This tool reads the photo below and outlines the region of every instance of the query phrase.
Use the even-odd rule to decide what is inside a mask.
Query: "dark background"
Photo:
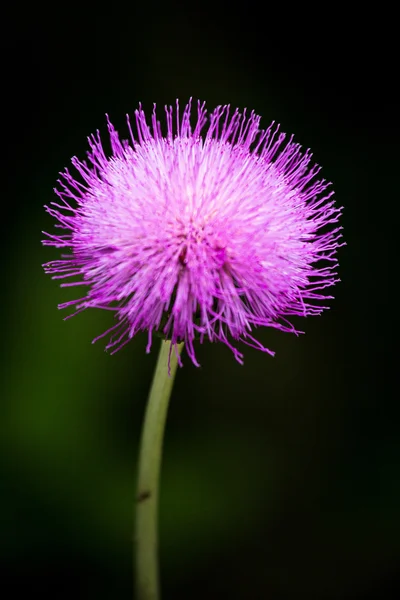
[[[126,136],[125,113],[132,114],[140,100],[146,109],[192,98],[206,100],[209,110],[224,102],[261,113],[265,128],[274,118],[305,147],[311,147],[325,177],[333,182],[338,203],[344,206],[343,222],[346,247],[339,252],[341,282],[336,288],[332,309],[320,317],[295,322],[307,335],[297,337],[264,329],[257,336],[277,353],[275,359],[245,347],[245,364],[242,368],[224,346],[205,344],[197,349],[202,368],[195,369],[186,358],[177,378],[168,422],[162,476],[161,517],[161,561],[164,598],[375,599],[398,597],[400,587],[396,569],[400,559],[399,410],[391,388],[389,347],[397,311],[395,270],[389,270],[398,197],[398,107],[395,17],[381,2],[369,13],[365,7],[354,12],[334,4],[273,7],[269,5],[132,4],[17,6],[2,19],[2,203],[3,287],[0,428],[0,552],[3,586],[11,585],[7,598],[28,593],[46,598],[131,598],[131,526],[139,432],[156,352],[146,356],[144,334],[112,358],[90,340],[111,324],[109,312],[87,312],[65,323],[55,307],[69,296],[44,274],[40,264],[58,257],[57,250],[41,247],[42,231],[53,227],[42,206],[53,199],[52,187],[72,155],[85,156],[87,136],[98,128],[106,139],[105,112]]]

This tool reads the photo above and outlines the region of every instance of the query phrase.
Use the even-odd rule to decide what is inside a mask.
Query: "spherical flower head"
[[[61,304],[60,308],[75,306],[75,314],[87,308],[102,308],[114,310],[117,324],[99,337],[110,334],[111,338],[106,348],[116,352],[139,331],[148,331],[147,351],[151,350],[152,334],[158,332],[174,346],[184,340],[188,355],[196,366],[195,340],[221,341],[229,347],[238,361],[242,363],[242,355],[233,344],[237,339],[273,355],[251,334],[256,327],[263,326],[298,333],[288,320],[293,315],[319,315],[326,307],[327,289],[336,283],[336,252],[341,243],[341,227],[337,226],[341,211],[335,204],[328,182],[315,178],[321,168],[312,164],[310,151],[302,151],[301,146],[285,136],[273,122],[267,130],[260,130],[260,116],[230,110],[229,106],[217,107],[208,120],[204,104],[198,103],[195,124],[191,126],[191,102],[180,115],[178,101],[175,110],[165,106],[164,134],[154,108],[149,125],[141,107],[136,112],[136,136],[128,122],[130,141],[121,140],[107,117],[112,155],[106,155],[98,132],[89,138],[88,160],[83,162],[74,157],[72,163],[77,173],[63,172],[56,193],[59,199],[45,208],[58,222],[63,234],[46,234],[45,245],[68,249],[70,253],[43,266],[56,279],[74,279],[62,286],[83,285],[87,294],[79,299]]]

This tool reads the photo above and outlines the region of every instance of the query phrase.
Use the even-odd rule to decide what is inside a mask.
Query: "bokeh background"
[[[56,306],[70,295],[44,274],[40,264],[57,257],[57,250],[41,247],[42,231],[53,227],[42,206],[52,200],[56,178],[74,154],[82,158],[87,150],[86,136],[98,128],[106,138],[105,112],[126,135],[125,115],[142,103],[145,109],[192,97],[206,100],[209,110],[222,103],[257,110],[266,127],[273,118],[306,147],[311,147],[325,177],[334,183],[338,203],[344,206],[343,225],[347,247],[340,250],[340,282],[332,308],[321,317],[295,323],[307,333],[299,338],[267,330],[258,332],[261,340],[277,352],[275,359],[246,347],[243,368],[225,347],[207,343],[197,349],[202,368],[195,369],[187,359],[177,379],[168,420],[162,476],[160,528],[163,598],[300,599],[381,599],[398,596],[400,588],[396,573],[400,555],[399,409],[390,380],[390,331],[396,314],[395,271],[389,277],[390,229],[398,196],[397,92],[392,15],[379,5],[373,14],[359,13],[353,17],[335,4],[324,4],[322,13],[302,5],[297,15],[286,5],[274,12],[270,6],[134,3],[122,5],[49,5],[17,6],[3,19],[2,48],[2,167],[3,265],[0,430],[0,551],[2,578],[7,598],[29,593],[46,598],[132,598],[132,511],[140,427],[157,350],[145,355],[146,336],[140,336],[113,358],[105,353],[101,342],[93,346],[90,340],[112,323],[109,312],[92,311],[65,322]]]

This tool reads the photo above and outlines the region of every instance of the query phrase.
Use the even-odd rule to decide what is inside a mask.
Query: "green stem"
[[[158,545],[157,531],[158,527],[158,498],[159,478],[162,454],[163,437],[169,401],[177,367],[177,359],[174,349],[172,349],[170,364],[170,375],[168,371],[168,364],[171,341],[162,341],[144,418],[140,448],[138,484],[136,503],[136,554],[135,558],[136,566],[136,600],[159,600]],[[177,349],[180,354],[184,343],[178,345]]]

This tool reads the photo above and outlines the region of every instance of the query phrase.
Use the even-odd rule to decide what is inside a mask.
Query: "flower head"
[[[59,199],[45,208],[65,234],[48,234],[43,244],[68,249],[70,253],[43,266],[56,279],[75,278],[62,286],[84,285],[87,295],[59,306],[75,306],[75,314],[89,307],[115,310],[117,324],[100,336],[112,334],[106,349],[116,351],[140,331],[147,330],[149,352],[153,333],[158,331],[174,345],[183,340],[190,358],[197,365],[193,340],[221,341],[231,348],[237,361],[242,362],[242,355],[232,344],[234,339],[273,354],[252,336],[253,329],[262,326],[298,333],[287,319],[294,315],[319,315],[325,308],[326,290],[336,282],[336,250],[340,246],[341,228],[337,224],[341,211],[335,204],[327,181],[315,179],[320,168],[312,163],[310,152],[285,136],[273,122],[267,130],[259,129],[260,117],[253,112],[248,116],[226,106],[216,108],[207,121],[205,105],[198,103],[196,123],[191,127],[191,103],[180,116],[178,101],[175,110],[166,106],[166,126],[164,134],[154,108],[150,126],[141,107],[136,112],[136,136],[128,122],[130,141],[122,140],[108,120],[108,130],[111,142],[111,157],[105,154],[99,134],[89,137],[88,161],[72,160],[77,176],[65,169],[55,191]]]

